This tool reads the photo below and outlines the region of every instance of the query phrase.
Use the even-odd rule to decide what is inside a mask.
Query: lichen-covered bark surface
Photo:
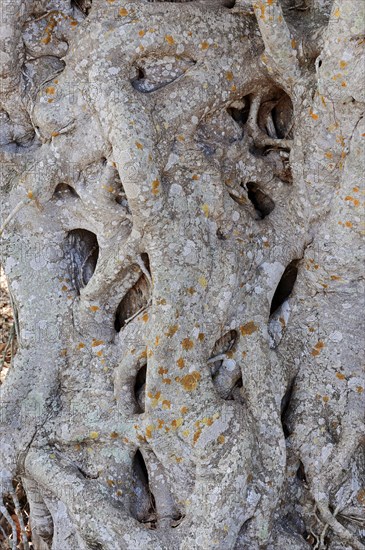
[[[282,549],[363,549],[364,459],[360,449],[364,441],[364,385],[361,361],[363,302],[363,224],[364,93],[363,88],[364,4],[355,0],[292,2],[288,0],[160,2],[109,0],[15,0],[2,3],[1,54],[2,260],[16,312],[19,349],[1,390],[1,458],[2,492],[15,498],[10,479],[20,477],[29,499],[33,542],[38,549]],[[2,504],[0,510],[13,530],[13,548],[19,542],[27,547],[26,537]]]

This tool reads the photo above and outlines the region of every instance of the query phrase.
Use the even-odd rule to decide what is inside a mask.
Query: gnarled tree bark
[[[33,534],[39,548],[205,549],[364,548],[361,514],[365,488],[361,488],[364,397],[360,347],[362,336],[363,268],[361,215],[364,201],[359,182],[364,171],[363,6],[358,0],[297,2],[287,0],[225,1],[20,0],[2,4],[1,142],[2,170],[2,259],[19,319],[20,349],[1,389],[2,412],[1,441],[2,494],[14,494],[11,478],[20,476],[28,496]]]

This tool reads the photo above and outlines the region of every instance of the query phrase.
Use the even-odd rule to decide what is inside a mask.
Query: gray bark
[[[354,0],[292,2],[288,0],[160,2],[108,0],[19,0],[2,4],[1,59],[2,257],[19,324],[19,350],[2,388],[1,449],[2,494],[13,494],[11,478],[21,478],[28,496],[35,546],[42,549],[269,549],[294,548],[364,549],[363,504],[364,379],[361,368],[363,331],[363,224],[364,94],[363,88],[364,4]]]

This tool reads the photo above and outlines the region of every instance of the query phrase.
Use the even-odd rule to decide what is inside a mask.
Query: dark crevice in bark
[[[229,400],[234,399],[233,392],[234,388],[242,388],[242,379],[239,367],[231,368],[235,366],[224,362],[225,360],[229,360],[233,354],[233,350],[237,340],[237,333],[235,330],[231,330],[221,337],[216,343],[213,349],[212,356],[210,360],[211,372],[213,383],[217,392],[222,399]]]
[[[139,370],[136,376],[134,388],[134,396],[136,401],[137,407],[136,413],[139,414],[145,412],[145,394],[146,382],[147,366],[145,363]]]
[[[65,245],[65,255],[68,261],[68,267],[70,279],[70,286],[79,294],[81,289],[85,287],[91,278],[95,270],[99,254],[99,248],[97,238],[95,234],[85,229],[74,229],[68,233]]]
[[[53,197],[57,199],[80,198],[78,194],[75,189],[71,186],[65,183],[61,183],[56,186]]]
[[[143,273],[137,282],[126,294],[123,298],[118,307],[116,313],[114,326],[116,331],[119,332],[123,327],[128,319],[132,317],[148,305],[150,298],[150,286],[146,277]]]
[[[133,460],[132,470],[133,482],[131,502],[130,511],[132,516],[138,521],[142,523],[149,523],[151,528],[153,528],[156,520],[156,514],[154,498],[150,489],[148,471],[143,457],[141,452],[138,449]]]
[[[291,433],[287,425],[286,419],[293,393],[295,378],[291,383],[281,401],[281,421],[285,438],[289,437]]]
[[[274,314],[289,297],[291,294],[295,283],[297,278],[298,270],[299,259],[296,259],[289,263],[284,272],[278,284],[272,299],[270,311],[270,316]]]
[[[275,203],[267,194],[263,192],[257,184],[253,182],[246,183],[248,197],[255,209],[258,213],[261,219],[262,219],[269,215],[273,211],[275,207]]]
[[[71,0],[71,7],[75,7],[81,11],[86,16],[88,15],[91,9],[92,5],[92,0]]]
[[[274,88],[264,99],[260,107],[258,114],[258,124],[259,128],[272,138],[283,139],[292,139],[293,113],[293,105],[289,96],[280,88]]]
[[[247,122],[249,116],[250,108],[250,103],[247,97],[242,100],[244,106],[240,107],[236,107],[232,106],[227,108],[228,113],[233,119],[236,122],[241,126],[244,126]]]
[[[299,480],[304,483],[307,483],[304,466],[302,462],[300,460],[299,462],[299,466],[297,470],[296,475]]]

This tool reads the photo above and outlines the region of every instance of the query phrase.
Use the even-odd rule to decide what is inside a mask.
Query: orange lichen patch
[[[187,291],[190,295],[194,295],[196,292],[195,288],[193,287],[189,287],[187,290]]]
[[[199,277],[198,281],[201,287],[205,289],[207,287],[208,283],[205,277],[204,276],[200,276],[202,277]]]
[[[198,336],[198,340],[201,342],[203,342],[205,338],[205,334],[203,333],[199,333]]]
[[[126,8],[121,8],[119,11],[119,15],[122,17],[128,16],[128,12]]]
[[[267,0],[267,4],[269,5],[273,5],[274,4],[274,0]]]
[[[203,41],[200,45],[201,49],[203,50],[207,50],[209,47],[209,43],[207,41]]]
[[[345,69],[347,67],[348,63],[346,61],[342,60],[340,60],[339,63],[339,65],[341,69]]]
[[[339,8],[336,8],[335,12],[334,10],[334,15],[337,19],[338,17],[339,19],[341,12]]]
[[[152,182],[152,194],[157,195],[159,192],[160,183],[157,179]]]
[[[312,109],[310,109],[309,112],[310,116],[314,119],[312,120],[318,120],[319,117],[318,114],[314,113]]]
[[[237,87],[234,85],[231,86],[231,91],[234,92],[238,91],[237,90]]]
[[[68,291],[68,287],[65,285],[64,284],[61,288],[62,291]]]
[[[141,359],[146,359],[147,357],[147,350],[145,350],[142,352],[141,353],[138,358]],[[134,350],[132,351],[130,352],[133,353],[136,351]]]
[[[70,24],[72,27],[76,27],[78,24],[78,22],[74,20],[70,22]]]
[[[353,187],[352,191],[353,189],[353,193],[354,191],[355,193],[359,192],[359,187]]]
[[[296,40],[293,38],[291,41],[291,45],[294,50],[296,47]]]
[[[339,380],[343,380],[346,379],[345,375],[342,373],[338,372],[337,371],[336,376]]]
[[[329,397],[327,396],[323,396],[322,398],[324,403],[328,403],[329,401]]]
[[[120,490],[117,490],[116,492],[116,496],[122,496],[123,494],[124,493]]]
[[[99,307],[97,306],[90,306],[90,307],[89,309],[93,312],[95,312],[99,310]]]
[[[166,42],[171,45],[173,45],[175,43],[174,38],[170,35],[166,35],[165,38]]]
[[[166,422],[162,419],[158,419],[157,429],[162,429],[162,428],[165,423]]]
[[[161,375],[167,374],[168,372],[168,368],[159,367],[158,372]]]
[[[151,438],[152,437],[152,433],[154,429],[154,425],[148,425],[146,428],[146,429],[145,433],[147,438]]]
[[[109,487],[111,487],[115,486],[115,482],[113,480],[109,479],[106,480]]]
[[[240,331],[242,336],[245,336],[250,335],[257,331],[258,330],[258,326],[252,321],[249,322],[242,326],[240,326]]]
[[[160,341],[160,337],[157,335],[155,339],[155,346],[157,347],[159,345]]]
[[[92,343],[92,347],[97,347],[104,344],[104,341],[96,339],[93,339]]]
[[[183,358],[181,356],[176,362],[178,366],[180,369],[184,368],[185,364],[185,362]]]
[[[96,353],[97,356],[102,357],[103,353],[103,351],[101,350]]]
[[[111,438],[113,439],[117,439],[119,435],[117,432],[113,431],[110,435]]]
[[[81,342],[82,343],[79,343],[77,347],[78,349],[82,349],[85,348],[85,344]]]
[[[213,424],[214,420],[210,417],[204,417],[201,422],[206,425],[209,426],[211,426]]]
[[[202,432],[202,431],[203,430],[199,429],[197,430],[196,430],[194,434],[193,439],[194,444],[196,444]]]
[[[314,269],[318,270],[319,269],[319,265],[317,264],[316,264],[312,267],[314,267]]]
[[[128,442],[129,444],[129,439],[127,437],[123,437],[122,441],[127,444]]]
[[[162,382],[165,384],[170,385],[172,381],[171,380],[170,378],[163,378]]]
[[[99,433],[95,431],[91,431],[93,432],[90,432],[89,437],[92,439],[97,439],[99,437]]]
[[[196,174],[195,173],[192,177],[192,180],[196,181],[200,179],[200,176]]]
[[[197,371],[193,371],[193,372],[186,375],[180,379],[180,382],[184,389],[189,392],[195,390],[201,377],[200,373]]]
[[[144,313],[142,317],[143,322],[146,322],[144,323],[148,322],[149,318],[149,317],[148,313]]]
[[[234,77],[233,78],[233,73],[231,71],[227,71],[226,74],[226,78],[228,81],[232,81]]]
[[[186,406],[182,406],[184,407],[181,407],[180,412],[181,410],[181,414],[183,414],[183,415],[187,413],[188,412],[188,408]]]
[[[182,425],[183,423],[183,418],[177,418],[179,419],[174,419],[171,423],[172,427],[175,429],[176,429]]]
[[[363,393],[364,389],[362,386],[357,386],[356,388],[356,392],[360,394]]]
[[[360,205],[360,201],[349,195],[347,195],[344,200],[347,201],[352,202],[354,205],[356,207]]]
[[[335,275],[331,275],[331,280],[338,281],[342,279],[340,276]]]
[[[137,148],[140,150],[143,150],[143,146],[140,142],[136,141],[135,143]]]
[[[343,87],[347,87],[347,83],[344,81],[342,81],[341,86]]]
[[[225,437],[223,435],[219,435],[221,436],[218,436],[217,441],[219,444],[223,444],[225,441]]]
[[[188,350],[192,349],[194,347],[194,343],[191,339],[187,338],[186,338],[182,340],[181,344],[183,348],[183,349]]]
[[[312,350],[311,355],[314,356],[318,356],[320,352],[325,346],[324,342],[320,340],[319,340]]]
[[[166,410],[166,409],[170,409],[171,407],[171,402],[168,400],[163,400],[162,403],[162,408]]]
[[[178,135],[177,138],[178,141],[183,142],[185,141],[185,137],[182,135]]]
[[[170,325],[168,328],[167,332],[164,334],[168,337],[171,337],[176,333],[178,329],[178,325]]]
[[[357,500],[360,504],[365,505],[365,488],[363,488],[359,490],[356,496],[356,497]]]
[[[353,225],[350,221],[346,221],[345,224],[346,227],[348,228],[352,228],[353,226]]]
[[[160,299],[156,300],[156,305],[166,305],[166,303],[167,303],[165,298]]]
[[[146,33],[146,31],[144,30],[140,30],[138,34],[139,34],[140,37],[143,37]]]
[[[51,86],[46,88],[46,93],[50,95],[54,95],[55,93],[55,87]]]
[[[186,429],[188,430],[184,430],[182,433],[182,434],[184,437],[188,437],[190,434],[190,430]]]
[[[269,248],[270,247],[270,243],[268,241],[264,241],[263,243],[264,247]]]
[[[52,99],[48,99],[48,103],[51,103],[55,100]]]
[[[333,157],[333,155],[331,151],[327,151],[325,154],[325,157],[329,159],[332,159]]]

